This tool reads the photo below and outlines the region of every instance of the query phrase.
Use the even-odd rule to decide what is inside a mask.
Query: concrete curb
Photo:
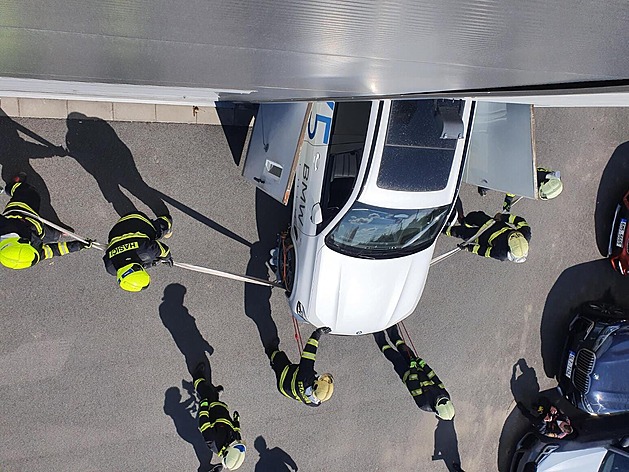
[[[41,99],[9,97],[11,98],[0,98],[0,107],[4,113],[10,117],[65,119],[72,111],[109,121],[154,122],[217,125],[231,125],[235,123],[226,123],[224,117],[219,118],[216,106],[167,105],[163,104],[130,103],[114,102]]]

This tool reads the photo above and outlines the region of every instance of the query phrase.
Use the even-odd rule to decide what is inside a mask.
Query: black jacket
[[[145,215],[141,213],[132,213],[121,218],[110,231],[108,238],[108,245],[103,258],[107,272],[112,275],[116,276],[117,270],[131,263],[139,263],[145,268],[152,267],[157,261],[170,258],[170,250],[167,245],[156,240],[162,235],[158,221],[152,221]]]

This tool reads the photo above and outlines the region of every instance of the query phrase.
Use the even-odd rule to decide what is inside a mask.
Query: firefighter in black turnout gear
[[[438,418],[445,420],[452,420],[455,413],[449,394],[441,381],[432,369],[408,347],[402,339],[395,324],[386,330],[390,340],[394,343],[396,350],[386,341],[385,332],[374,333],[374,337],[378,345],[385,356],[393,365],[398,374],[407,387],[418,407],[425,411],[435,412]]]
[[[316,353],[321,335],[329,333],[331,329],[327,327],[322,327],[317,329],[312,333],[305,346],[299,364],[292,364],[285,353],[279,349],[279,339],[271,348],[267,348],[266,352],[270,359],[271,366],[276,375],[278,389],[285,396],[301,402],[309,406],[317,407],[323,402],[328,400],[332,395],[334,387],[332,374],[326,373],[318,376],[314,368]]]
[[[37,216],[40,206],[40,197],[36,190],[26,183],[26,174],[21,173],[6,187],[5,192],[12,197],[0,217],[0,263],[7,268],[16,269],[22,269],[30,267],[45,259],[68,254],[91,246],[91,242],[84,243],[78,241],[58,242],[62,233],[52,228],[48,228],[36,218],[24,215],[21,210]]]
[[[219,395],[223,390],[222,386],[214,386],[206,377],[206,369],[205,362],[200,362],[193,373],[193,385],[200,399],[198,417],[198,427],[211,451],[219,456],[222,463],[213,467],[211,471],[219,471],[225,468],[229,470],[236,470],[241,466],[245,458],[246,447],[241,439],[239,417],[238,412],[234,411],[232,418],[227,405],[219,400]]]
[[[518,263],[524,262],[528,256],[529,244],[531,233],[530,227],[524,218],[512,214],[498,213],[493,218],[480,210],[466,214],[457,226],[446,227],[444,233],[449,236],[453,236],[461,239],[468,240],[485,228],[489,228],[470,243],[460,247],[478,255],[503,261],[507,260]]]
[[[138,292],[148,287],[150,283],[150,277],[145,269],[153,266],[160,261],[172,266],[173,262],[169,247],[157,240],[164,238],[169,238],[172,233],[172,219],[169,215],[161,216],[152,221],[144,214],[139,212],[135,212],[121,217],[108,234],[108,244],[103,260],[108,273],[117,277],[117,282],[122,289],[131,292]]]

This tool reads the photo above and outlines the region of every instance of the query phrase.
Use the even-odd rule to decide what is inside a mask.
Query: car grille
[[[576,388],[583,394],[587,394],[590,389],[590,375],[593,371],[596,360],[596,356],[594,352],[588,349],[581,349],[577,355],[575,363],[575,371],[573,375],[573,382]]]

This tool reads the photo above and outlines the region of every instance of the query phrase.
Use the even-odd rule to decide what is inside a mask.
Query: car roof
[[[383,100],[381,123],[376,136],[376,142],[365,182],[358,200],[369,205],[389,208],[406,209],[432,208],[450,204],[454,199],[460,179],[465,143],[465,139],[450,139],[442,140],[435,136],[435,123],[431,121],[426,112],[427,105],[432,107],[434,100],[425,100],[405,101]],[[419,103],[410,122],[389,122],[392,110],[395,117],[400,114],[398,102]],[[466,104],[463,109],[463,122],[467,124],[469,115],[469,102],[461,100],[461,104]]]

